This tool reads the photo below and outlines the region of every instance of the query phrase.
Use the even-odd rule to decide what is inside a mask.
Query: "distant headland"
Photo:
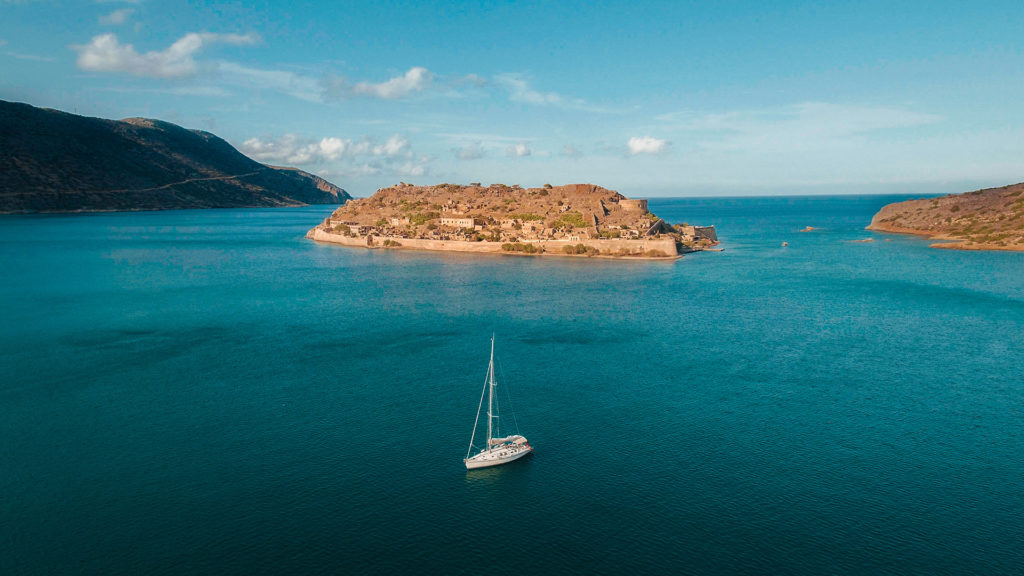
[[[119,121],[87,117],[0,100],[0,213],[33,212],[71,212],[293,206],[342,203],[350,198],[346,191],[316,176],[296,169],[267,166],[245,156],[221,138],[205,131],[191,130],[160,120],[133,118]]]
[[[615,191],[589,184],[577,184],[523,188],[517,185],[489,184],[418,186],[401,183],[379,190],[369,198],[349,201],[306,235],[314,240],[361,247],[491,253],[661,259],[677,258],[683,253],[702,250],[718,244],[714,226],[671,225],[648,210],[647,199],[630,199]]]
[[[945,242],[931,244],[936,248],[968,250],[993,250],[1024,251],[1024,182],[1013,185],[927,199],[917,199],[886,205],[874,216],[868,229],[877,231],[921,235]]]

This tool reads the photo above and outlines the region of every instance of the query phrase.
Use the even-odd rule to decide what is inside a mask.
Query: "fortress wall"
[[[718,242],[716,231],[714,225],[710,226],[694,226],[694,236],[698,238],[705,238],[713,242]]]
[[[678,255],[674,238],[652,239],[586,239],[579,241],[557,240],[541,240],[530,242],[535,245],[543,246],[548,254],[562,254],[565,246],[581,244],[594,247],[604,254],[613,254],[624,248],[632,252],[645,252],[651,250],[660,250],[671,257]],[[453,240],[440,240],[392,238],[402,245],[396,249],[410,249],[483,253],[504,253],[499,242],[477,242]],[[366,236],[352,237],[331,233],[317,227],[308,236],[314,240],[358,247],[368,247]],[[373,247],[381,247],[386,238],[375,236]]]
[[[398,248],[403,248],[440,251],[454,251],[484,253],[502,252],[501,243],[460,241],[456,240],[436,240],[422,239],[390,238],[402,244]],[[373,246],[368,246],[366,236],[350,237],[338,234],[329,233],[317,227],[313,232],[311,238],[315,240],[359,247],[381,247],[387,237],[373,236]]]
[[[620,207],[624,210],[631,211],[639,211],[643,213],[648,213],[648,203],[646,199],[621,199],[619,202]]]
[[[544,246],[547,252],[556,253],[562,253],[565,246],[581,244],[594,247],[604,254],[613,254],[622,249],[626,249],[632,252],[645,252],[651,250],[661,250],[669,256],[677,255],[676,243],[674,238],[668,238],[656,239],[581,239],[580,241],[556,240],[531,241],[532,244]]]

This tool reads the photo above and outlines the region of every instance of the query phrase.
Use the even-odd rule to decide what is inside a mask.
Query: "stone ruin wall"
[[[374,236],[373,245],[368,245],[366,236],[351,237],[326,231],[318,227],[306,236],[314,240],[360,247],[381,247],[386,239],[391,239],[402,244],[396,249],[410,249],[483,253],[506,253],[498,242],[475,242],[469,241],[393,238]],[[621,249],[626,249],[632,252],[656,250],[660,250],[670,257],[678,256],[675,238],[649,239],[583,239],[579,241],[559,240],[541,240],[530,242],[523,242],[545,247],[546,255],[564,255],[563,248],[567,246],[581,244],[592,247],[600,251],[600,255],[613,255]]]
[[[699,239],[704,238],[716,243],[718,242],[716,230],[714,226],[694,226],[693,228],[695,237]]]

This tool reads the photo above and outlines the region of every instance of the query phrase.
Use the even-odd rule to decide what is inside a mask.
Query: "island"
[[[1012,185],[932,198],[916,199],[886,205],[875,215],[867,229],[876,231],[920,235],[943,241],[930,245],[935,248],[966,250],[993,250],[1024,251],[1024,182]]]
[[[298,206],[313,204],[341,204],[350,198],[346,191],[321,178],[297,169],[264,165],[244,155],[228,143],[210,132],[188,129],[161,120],[138,118],[115,120],[87,117],[0,99],[0,213],[122,211],[184,209]]]
[[[671,225],[648,210],[647,199],[630,199],[615,191],[590,184],[577,184],[523,188],[517,185],[489,184],[417,186],[401,182],[396,186],[380,189],[370,197],[348,201],[306,235],[313,240],[355,247],[533,255],[549,255],[617,258],[674,259],[685,253],[703,250],[719,244],[714,226],[696,226],[684,223]]]

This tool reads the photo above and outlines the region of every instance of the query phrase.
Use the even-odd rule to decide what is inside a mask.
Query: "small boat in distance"
[[[492,335],[490,360],[484,386],[478,408],[467,456],[464,460],[467,469],[473,469],[500,465],[516,460],[533,452],[532,448],[524,436],[517,434],[501,437],[493,437],[495,429],[500,436],[499,415],[496,410],[494,392],[497,385],[494,374],[494,336]],[[488,394],[487,429],[486,445],[476,455],[470,456],[474,448],[475,435],[481,411],[484,392]]]

